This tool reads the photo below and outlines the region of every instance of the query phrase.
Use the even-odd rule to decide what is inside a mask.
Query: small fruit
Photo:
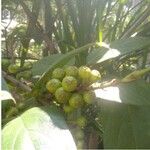
[[[27,79],[27,80],[31,78],[32,74],[31,71],[24,71],[19,73],[16,75],[17,80],[18,79],[22,79],[21,78]]]
[[[32,63],[30,62],[26,62],[23,67],[25,69],[31,69],[32,67]]]
[[[57,89],[55,93],[55,97],[57,101],[57,102],[62,103],[66,103],[69,99],[71,95],[71,93],[67,92],[61,87]]]
[[[95,98],[95,93],[92,91],[84,91],[83,93],[83,97],[84,101],[88,104],[92,104]]]
[[[88,80],[90,78],[91,74],[91,69],[85,66],[81,66],[79,69],[79,75],[81,79]]]
[[[65,113],[71,113],[74,109],[74,108],[68,105],[64,105],[63,109]]]
[[[50,93],[55,93],[58,88],[61,87],[61,82],[57,79],[51,79],[51,80],[47,82],[46,87]]]
[[[25,75],[22,76],[26,79],[30,79],[32,76],[32,72],[30,71],[25,71],[21,72]]]
[[[71,105],[73,108],[77,108],[83,105],[83,99],[82,95],[78,94],[79,93],[74,93],[69,100],[70,107]]]
[[[69,92],[71,92],[75,90],[77,87],[77,83],[78,85],[76,78],[75,78],[71,76],[66,76],[62,81],[62,86],[64,89],[65,90]]]
[[[77,77],[78,75],[78,68],[75,66],[70,66],[65,69],[66,73],[66,76],[70,76]]]
[[[86,126],[87,122],[86,118],[84,116],[80,116],[76,121],[77,125],[82,128],[84,128]]]
[[[10,66],[9,64],[8,70],[10,73],[14,73],[14,74],[18,72],[20,67],[19,66],[15,64],[11,64]]]
[[[100,71],[94,70],[91,71],[90,82],[93,83],[101,79],[101,76],[99,72]]]
[[[16,78],[17,80],[18,78],[18,80],[22,78],[23,75],[21,71],[20,73],[17,73]]]
[[[2,65],[2,69],[4,70],[8,70],[7,69],[11,62],[9,61],[11,60],[6,59],[2,59],[2,63],[1,61]]]
[[[61,80],[63,79],[65,75],[65,71],[64,70],[60,68],[56,68],[52,73],[52,78],[55,78]]]

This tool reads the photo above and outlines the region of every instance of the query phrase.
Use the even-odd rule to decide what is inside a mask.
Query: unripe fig
[[[77,108],[83,105],[83,99],[82,95],[78,94],[79,93],[74,93],[69,100],[70,107],[71,105],[73,108]]]
[[[75,90],[77,87],[77,83],[78,85],[76,78],[75,78],[71,76],[66,76],[62,81],[62,86],[64,89],[65,90],[69,92],[71,92]]]
[[[71,95],[72,94],[66,91],[61,87],[57,89],[55,93],[55,97],[57,101],[57,102],[62,103],[66,103],[69,99]]]
[[[11,62],[9,61],[11,60],[6,59],[2,59],[2,63],[1,61],[2,65],[2,69],[4,70],[8,70],[7,69]]]
[[[31,71],[24,71],[19,73],[16,75],[17,80],[18,79],[22,79],[21,78],[27,79],[27,80],[31,78],[32,74]]]
[[[64,70],[60,68],[56,68],[52,73],[52,78],[58,79],[61,80],[63,79],[65,75],[65,71]]]
[[[99,72],[100,71],[94,70],[91,71],[90,82],[93,83],[101,79],[101,76]]]
[[[26,79],[30,79],[32,76],[32,72],[28,70],[28,71],[21,72],[25,75],[23,77]]]
[[[20,67],[19,66],[15,64],[11,64],[10,66],[9,64],[8,70],[10,73],[14,73],[14,74],[18,72]]]
[[[91,69],[85,66],[81,66],[78,71],[79,71],[79,75],[81,79],[86,80],[88,80],[90,78],[91,74]]]
[[[25,69],[31,69],[32,67],[32,63],[30,62],[26,62],[23,67]]]
[[[54,94],[59,87],[61,87],[61,82],[57,79],[51,79],[51,80],[47,82],[46,87],[47,88],[49,92]]]
[[[63,109],[65,113],[70,113],[75,109],[69,105],[64,105]]]
[[[66,73],[66,76],[70,76],[77,77],[78,75],[78,68],[75,66],[70,66],[65,69]]]
[[[87,125],[87,121],[85,117],[81,116],[78,118],[77,118],[76,122],[78,126],[82,128],[83,126],[83,128]]]
[[[84,101],[88,104],[92,104],[95,98],[95,94],[94,91],[84,91],[83,93],[83,97]]]
[[[22,72],[18,73],[17,72],[16,79],[18,79],[18,80],[22,78],[23,74],[22,76]]]

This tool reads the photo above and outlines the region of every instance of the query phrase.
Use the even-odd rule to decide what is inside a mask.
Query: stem
[[[18,87],[19,87],[24,90],[28,92],[31,92],[31,88],[28,86],[20,82],[6,73],[7,72],[2,71],[2,74],[4,78],[12,82],[13,83]]]
[[[91,90],[102,89],[107,87],[114,86],[118,85],[120,82],[120,81],[116,79],[112,79],[112,80],[108,82],[96,83],[92,84],[91,86],[87,88],[87,90]]]

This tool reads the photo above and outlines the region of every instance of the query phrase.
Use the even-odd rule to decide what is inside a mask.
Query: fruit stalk
[[[2,74],[4,78],[10,81],[16,85],[17,86],[18,86],[24,90],[28,92],[31,92],[31,88],[28,86],[20,82],[6,73],[7,72],[2,71]]]

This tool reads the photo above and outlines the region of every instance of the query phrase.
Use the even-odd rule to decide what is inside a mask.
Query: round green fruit
[[[32,67],[32,63],[30,62],[26,62],[23,67],[25,69],[31,69]]]
[[[20,68],[19,66],[15,64],[10,64],[12,65],[9,65],[8,69],[9,73],[14,73],[14,74],[18,72]]]
[[[24,71],[19,73],[16,75],[17,80],[18,79],[19,79],[23,78],[28,80],[29,79],[33,76],[32,75],[31,71]]]
[[[87,121],[85,117],[81,116],[76,120],[77,125],[82,128],[83,128],[87,125]]]
[[[77,77],[78,75],[78,68],[75,66],[70,66],[65,69],[66,73],[66,76],[70,76]]]
[[[90,68],[85,66],[81,66],[79,69],[79,77],[82,79],[88,80],[90,78],[91,74],[91,69]]]
[[[9,61],[11,60],[6,59],[2,59],[2,63],[1,61],[2,65],[2,69],[4,70],[8,70],[7,69],[11,62]]]
[[[56,68],[52,73],[52,78],[55,78],[61,80],[63,79],[65,75],[65,71],[64,70],[60,68]]]
[[[85,91],[83,94],[83,98],[86,103],[88,104],[92,104],[95,99],[95,93],[92,91]]]
[[[30,79],[32,76],[32,72],[30,71],[23,71],[25,72],[21,72],[25,75],[23,77],[26,79]]]
[[[66,76],[62,81],[62,86],[64,89],[65,90],[69,92],[71,92],[75,90],[77,87],[77,83],[78,85],[76,78],[75,78],[71,76]]]
[[[23,76],[22,72],[18,73],[17,72],[16,79],[18,79],[18,80],[22,78]]]
[[[74,93],[69,100],[70,107],[71,105],[73,108],[77,108],[83,105],[83,99],[82,95],[78,94],[79,93]]]
[[[61,87],[57,89],[55,93],[55,97],[57,102],[62,103],[66,103],[69,99],[71,95],[72,94],[66,91]]]
[[[69,105],[64,105],[63,109],[65,113],[69,113],[73,112],[74,108]]]
[[[90,82],[93,83],[101,79],[101,76],[99,72],[100,71],[94,70],[91,71]]]
[[[57,79],[51,79],[51,80],[47,82],[46,87],[50,93],[55,93],[58,88],[61,87],[61,82]]]

